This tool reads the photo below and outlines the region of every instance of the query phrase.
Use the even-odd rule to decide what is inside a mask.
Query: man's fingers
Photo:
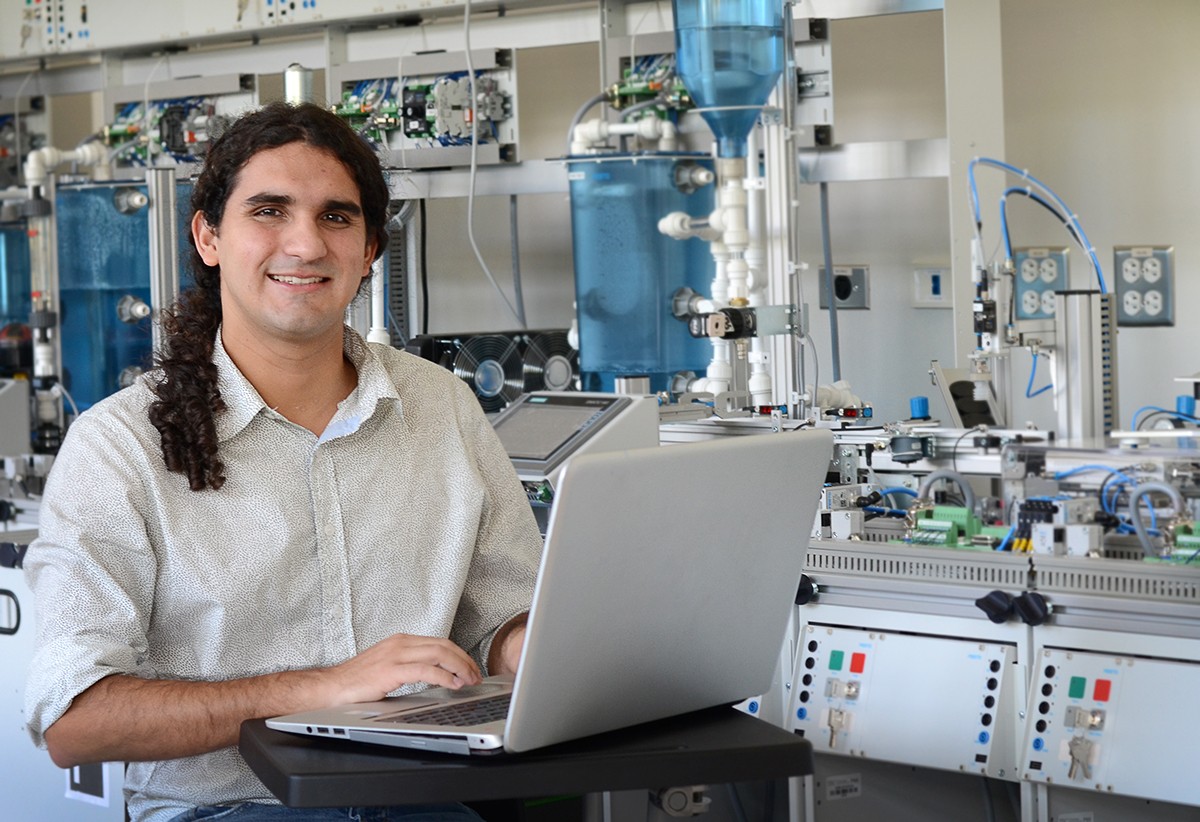
[[[481,681],[481,674],[474,660],[463,650],[448,640],[437,638],[396,635],[375,646],[394,664],[401,666],[415,663],[435,667],[461,679],[466,684],[475,684]],[[438,684],[447,684],[440,679]]]

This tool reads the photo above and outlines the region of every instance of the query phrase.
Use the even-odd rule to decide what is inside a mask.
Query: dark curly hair
[[[157,398],[149,407],[149,419],[160,434],[163,457],[168,470],[186,475],[191,490],[219,489],[225,480],[223,463],[219,456],[215,417],[226,408],[219,392],[217,370],[212,360],[216,334],[222,320],[219,267],[206,265],[192,239],[191,264],[196,284],[182,293],[171,308],[162,314],[164,342],[155,359],[161,371],[152,389]],[[218,227],[241,170],[257,152],[298,142],[329,151],[343,163],[357,184],[368,234],[376,240],[376,259],[386,250],[389,192],[378,158],[367,143],[334,113],[312,104],[272,103],[239,118],[210,147],[192,193],[191,206],[210,226]]]

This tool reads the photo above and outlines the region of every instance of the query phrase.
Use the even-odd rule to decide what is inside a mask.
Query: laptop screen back
[[[505,749],[520,751],[761,694],[771,686],[832,449],[831,432],[819,430],[733,437],[654,448],[580,455],[567,464],[547,532],[547,543],[506,732]]]

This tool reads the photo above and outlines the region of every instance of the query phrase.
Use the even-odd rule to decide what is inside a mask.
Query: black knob
[[[1036,592],[1024,592],[1013,600],[1013,608],[1022,621],[1031,626],[1038,626],[1047,622],[1052,611],[1052,607],[1047,601],[1044,596]]]
[[[1013,613],[1013,598],[1008,594],[999,590],[995,590],[975,600],[975,605],[983,611],[990,621],[1000,625],[1010,619]]]
[[[801,606],[807,604],[818,597],[819,589],[817,583],[808,574],[802,574],[800,580],[794,603]]]

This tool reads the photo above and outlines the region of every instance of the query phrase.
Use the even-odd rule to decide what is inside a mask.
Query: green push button
[[[829,669],[835,671],[839,671],[842,669],[844,660],[844,651],[836,650],[830,653],[829,665]]]
[[[1085,696],[1086,690],[1086,685],[1087,681],[1085,677],[1073,676],[1070,681],[1069,688],[1069,697],[1075,699],[1081,699]]]

